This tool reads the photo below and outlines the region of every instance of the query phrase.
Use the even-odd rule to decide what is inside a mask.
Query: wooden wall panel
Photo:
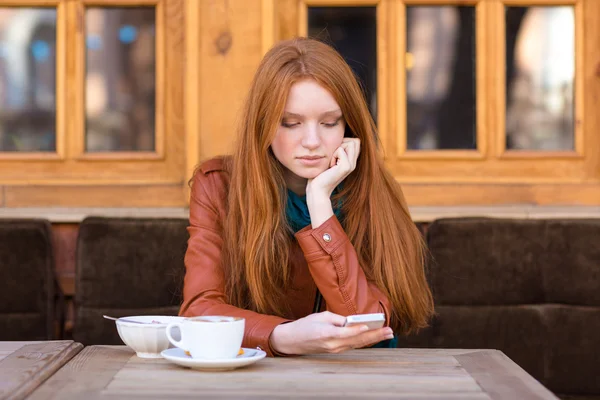
[[[5,195],[4,207],[129,207],[177,207],[185,205],[184,192],[181,184],[167,184],[163,185],[123,185],[119,186],[109,185],[74,186],[59,185],[50,187],[33,185],[13,186],[6,186],[4,190]]]
[[[197,2],[200,8],[199,29],[199,89],[200,93],[198,106],[199,118],[199,156],[201,160],[230,152],[244,99],[253,76],[262,56],[261,0],[236,0],[226,1],[214,0]]]
[[[574,210],[579,206],[598,206],[600,202],[600,185],[595,183],[583,184],[555,184],[551,183],[527,184],[504,183],[500,184],[458,184],[454,183],[444,184],[437,183],[427,184],[412,183],[401,185],[409,206],[432,206],[507,205],[547,205],[574,206]]]

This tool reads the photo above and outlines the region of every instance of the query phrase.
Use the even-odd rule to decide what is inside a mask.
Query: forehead
[[[335,110],[341,108],[329,91],[312,79],[304,79],[293,84],[289,92],[285,108],[285,112],[296,113],[296,114],[309,115]]]

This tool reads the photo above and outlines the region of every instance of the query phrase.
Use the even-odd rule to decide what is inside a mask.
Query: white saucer
[[[183,349],[177,348],[171,348],[162,351],[161,354],[165,359],[178,365],[198,370],[215,371],[219,371],[230,370],[246,366],[254,363],[260,360],[266,356],[266,354],[263,350],[243,348],[244,353],[233,359],[220,359],[214,360],[194,359],[186,354]]]

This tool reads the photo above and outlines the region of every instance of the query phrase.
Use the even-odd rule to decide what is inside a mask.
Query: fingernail
[[[393,335],[393,333],[392,329],[388,327],[387,329],[386,327],[385,334],[388,335]]]
[[[360,328],[360,331],[363,332],[368,330],[369,329],[368,326],[364,325],[363,324]]]
[[[394,337],[394,335],[393,334],[389,334],[385,336],[385,339],[393,339]]]

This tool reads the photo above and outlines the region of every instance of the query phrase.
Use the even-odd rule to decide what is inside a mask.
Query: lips
[[[318,160],[324,157],[320,156],[304,156],[302,157],[298,157],[298,159],[305,160]]]
[[[322,160],[325,158],[321,156],[304,156],[302,157],[297,157],[298,161],[303,165],[307,167],[316,167],[322,164]]]

